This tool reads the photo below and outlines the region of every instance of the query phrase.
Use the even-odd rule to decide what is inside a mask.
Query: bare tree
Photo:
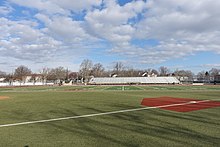
[[[197,79],[200,81],[204,81],[205,77],[205,71],[200,71],[202,72],[198,72],[197,75]]]
[[[109,71],[104,71],[103,73],[103,77],[110,77],[112,75],[112,71],[108,70]]]
[[[23,78],[23,77],[28,75],[32,73],[30,69],[27,67],[22,65],[16,68],[14,73],[14,77],[21,81],[25,80]]]
[[[104,68],[102,64],[100,63],[96,63],[92,68],[92,72],[93,76],[98,77],[99,77],[103,76],[104,72]]]
[[[4,79],[8,82],[9,82],[10,85],[12,85],[14,77],[14,75],[12,74],[8,74],[4,77],[7,79]]]
[[[0,71],[0,78],[3,77],[5,77],[7,75],[6,72]]]
[[[213,76],[219,75],[220,71],[220,69],[214,68],[213,68],[209,71],[210,75],[210,76],[215,77]]]
[[[49,69],[47,77],[47,80],[52,81],[58,80],[57,79],[55,69]]]
[[[40,73],[42,76],[43,82],[45,83],[46,82],[50,72],[50,69],[46,67],[44,67],[40,72]]]
[[[93,64],[91,60],[87,59],[86,59],[84,60],[83,60],[80,66],[80,70],[79,73],[81,74],[82,78],[86,80],[87,81],[88,80],[91,73],[92,68]]]
[[[152,75],[158,75],[159,74],[157,70],[156,69],[152,69],[151,71]]]
[[[72,79],[72,82],[77,82],[79,78],[79,73],[77,72],[70,72],[68,76],[71,81]]]
[[[205,73],[205,82],[210,82],[210,74],[207,70]]]
[[[186,75],[189,79],[189,81],[193,81],[193,79],[194,73],[192,71],[188,70],[184,71],[186,72]]]
[[[121,73],[125,68],[122,62],[116,62],[113,66],[113,72],[118,75],[122,74]]]
[[[187,70],[177,70],[173,73],[177,76],[188,77],[192,77],[193,75],[193,73],[191,71]]]
[[[189,70],[177,70],[173,73],[180,81],[189,82],[193,81],[193,73]]]
[[[67,74],[67,70],[63,67],[59,66],[61,67],[58,67],[54,69],[52,69],[55,75],[56,75],[56,79],[59,80],[64,80],[65,79]]]
[[[167,76],[169,73],[169,69],[166,67],[162,66],[159,68],[159,72],[160,76]]]
[[[123,76],[128,77],[134,77],[136,73],[135,70],[136,69],[134,69],[130,67],[131,68],[127,68],[127,69],[123,71]]]

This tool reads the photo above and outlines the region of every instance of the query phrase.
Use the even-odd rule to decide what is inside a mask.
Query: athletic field
[[[141,146],[193,146],[191,147],[202,146],[207,147],[220,146],[220,108],[218,105],[220,101],[220,86],[182,86],[165,86],[60,86],[30,87],[8,88],[0,88],[0,147],[50,147],[95,146],[102,147],[111,146],[115,147],[122,146],[136,147]],[[185,109],[186,106],[191,111],[174,111]],[[145,107],[143,104],[143,98],[146,103]],[[172,100],[172,104],[165,100]]]

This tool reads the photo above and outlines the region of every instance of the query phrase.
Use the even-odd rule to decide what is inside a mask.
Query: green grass
[[[126,90],[144,90],[139,87],[135,86],[111,86],[106,88],[104,89],[107,90],[117,90],[121,91]]]
[[[202,146],[206,147],[211,146],[220,146],[220,107],[208,109],[184,113],[155,109],[130,112],[99,116],[59,121],[35,124],[7,127],[0,128],[0,146],[15,147],[22,147],[26,145],[30,147],[56,147],[65,146],[63,147],[80,146],[193,146]],[[207,99],[220,100],[220,86],[198,86],[200,87],[188,86],[126,86],[124,90],[117,90],[118,86],[66,86],[56,87],[50,86],[48,87],[12,88],[0,88],[0,96],[9,96],[10,99],[0,100],[0,125],[20,122],[80,115],[120,110],[136,108],[141,108],[140,103],[143,98],[151,97],[168,96],[188,98]]]

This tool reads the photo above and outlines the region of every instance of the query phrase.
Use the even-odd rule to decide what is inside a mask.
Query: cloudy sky
[[[116,61],[120,61],[131,67],[144,69],[149,68],[157,68],[161,66],[166,66],[173,70],[178,69],[188,69],[195,71],[208,70],[213,67],[220,68],[220,1],[212,0],[128,0],[0,0],[0,70],[10,72],[20,65],[25,65],[37,72],[43,67],[52,67],[63,66],[73,70],[77,71],[83,59],[88,59],[102,63],[106,68]]]

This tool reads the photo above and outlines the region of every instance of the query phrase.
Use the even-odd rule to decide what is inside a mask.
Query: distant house
[[[220,83],[220,75],[215,75],[214,78],[214,82],[216,83]]]
[[[184,82],[189,81],[189,77],[185,76],[179,76],[175,77],[181,82]]]
[[[119,76],[115,73],[113,73],[108,76],[112,77],[117,77]]]
[[[29,74],[31,75],[22,76],[22,82],[25,83],[31,83],[44,82],[43,79],[43,75],[39,74]]]
[[[71,72],[70,74],[69,72],[68,78],[71,79],[77,79],[79,74],[78,72]]]
[[[0,78],[0,86],[7,86],[6,81],[5,83],[6,79],[7,78]]]
[[[158,74],[145,72],[140,76],[145,77],[157,77],[157,75]]]
[[[0,82],[4,82],[6,78],[0,78]]]

